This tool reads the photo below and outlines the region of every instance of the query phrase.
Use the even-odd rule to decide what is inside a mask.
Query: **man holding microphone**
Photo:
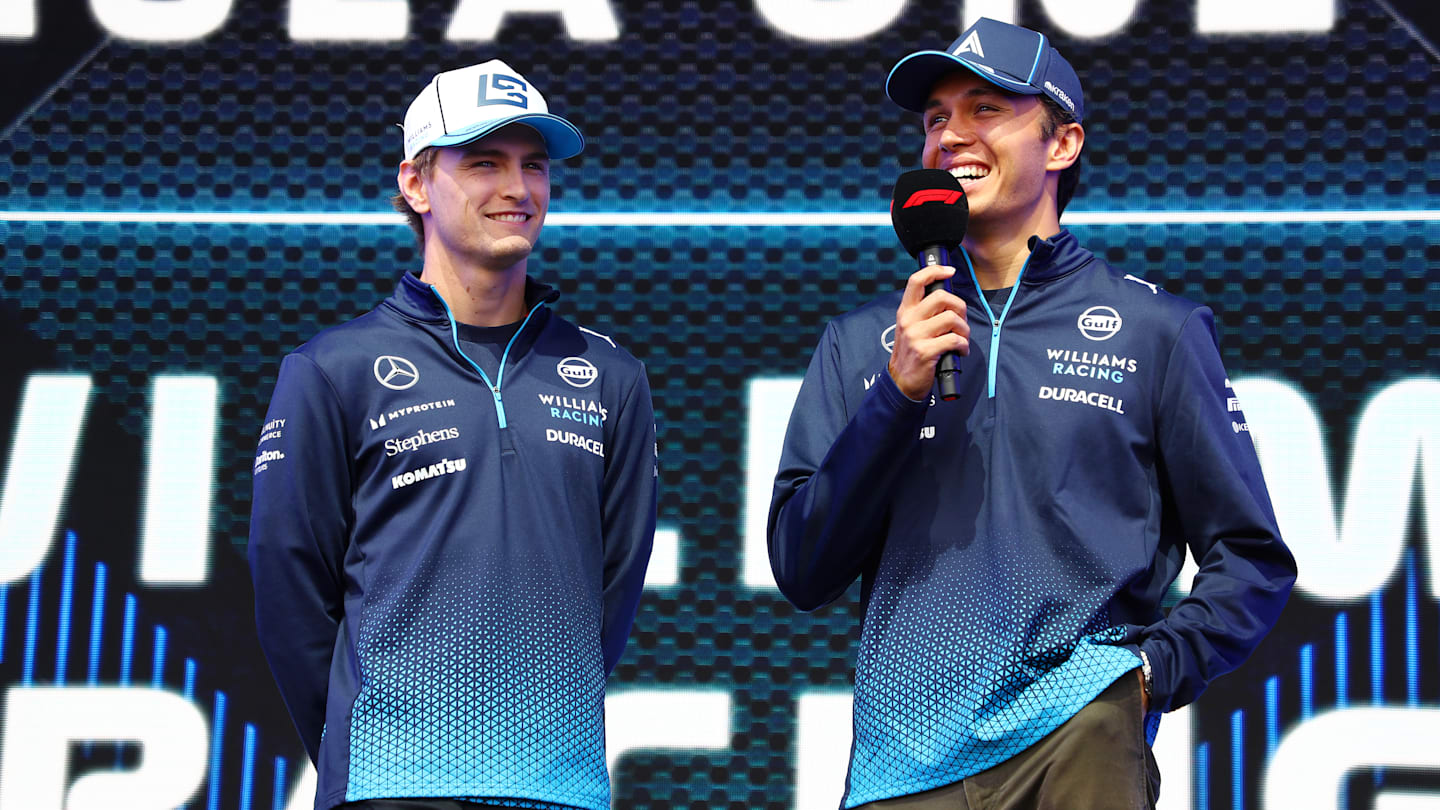
[[[1211,312],[1107,265],[1058,224],[1074,191],[1085,141],[1083,92],[1077,74],[1041,33],[983,18],[942,51],[913,52],[894,67],[885,86],[891,100],[923,117],[922,164],[958,179],[971,212],[956,266],[924,266],[897,291],[831,322],[810,364],[787,433],[770,512],[770,561],[780,589],[798,608],[812,610],[837,598],[860,576],[864,623],[855,679],[854,738],[843,806],[849,808],[1153,808],[1160,782],[1150,750],[1162,713],[1193,702],[1212,679],[1238,666],[1273,625],[1295,578],[1294,560],[1280,539],[1253,445],[1218,353]],[[1200,566],[1189,594],[1165,614],[1159,606],[1189,549]],[[932,396],[937,361],[949,351],[962,354],[956,399]]]

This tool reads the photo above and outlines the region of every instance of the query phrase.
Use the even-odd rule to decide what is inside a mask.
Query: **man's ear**
[[[429,212],[428,193],[418,168],[412,160],[405,160],[400,165],[397,174],[397,185],[401,194],[415,212],[422,214]]]
[[[1083,147],[1085,133],[1082,126],[1078,123],[1071,123],[1062,126],[1052,139],[1050,148],[1049,159],[1046,167],[1047,171],[1063,171],[1075,163]]]

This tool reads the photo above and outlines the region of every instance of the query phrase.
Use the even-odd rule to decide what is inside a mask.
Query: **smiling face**
[[[411,188],[419,192],[417,201],[410,193],[412,207],[424,217],[427,261],[432,258],[431,251],[437,251],[452,263],[503,272],[523,263],[535,246],[548,208],[550,193],[550,163],[543,138],[536,131],[522,124],[512,124],[469,144],[455,147],[431,147],[440,149],[429,177],[416,176]],[[402,165],[401,186],[405,188],[405,171]]]
[[[964,69],[946,75],[933,87],[924,114],[925,139],[921,165],[948,171],[959,180],[967,196],[972,234],[983,233],[1024,237],[1034,234],[1047,237],[1058,231],[1056,188],[1059,172],[1074,162],[1083,143],[1083,130],[1074,124],[1059,128],[1051,138],[1044,138],[1043,125],[1046,114],[1038,97],[1010,94]]]

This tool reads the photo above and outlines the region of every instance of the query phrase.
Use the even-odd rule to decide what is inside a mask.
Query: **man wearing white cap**
[[[571,323],[549,309],[559,292],[528,277],[527,265],[549,205],[551,162],[580,153],[584,138],[521,75],[499,60],[435,75],[406,113],[398,198],[424,250],[422,272],[403,274],[396,292],[367,315],[321,333],[284,359],[256,452],[250,548],[261,642],[305,748],[319,771],[315,809],[446,810],[475,807],[605,810],[610,806],[603,719],[605,679],[621,656],[638,604],[655,527],[656,471],[653,411],[644,367],[610,338]]]
[[[1163,713],[1194,701],[1212,679],[1238,666],[1275,622],[1295,579],[1295,561],[1282,543],[1247,426],[1220,360],[1210,311],[1109,266],[1058,224],[1078,173],[1085,106],[1079,76],[1042,33],[982,18],[944,50],[914,52],[896,64],[885,85],[891,100],[922,117],[922,166],[953,175],[969,200],[969,223],[955,267],[929,266],[913,274],[904,288],[832,321],[808,369],[787,432],[770,511],[770,557],[778,585],[792,602],[807,611],[836,599],[860,576],[865,620],[856,664],[853,745],[842,807],[875,810],[1153,808],[1160,778],[1150,748]],[[958,397],[933,396],[937,361],[946,352],[962,352]],[[1188,551],[1200,565],[1188,595],[1167,612],[1161,605]]]

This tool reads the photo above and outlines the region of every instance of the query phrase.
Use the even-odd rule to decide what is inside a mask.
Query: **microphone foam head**
[[[912,255],[918,255],[924,248],[938,245],[953,249],[963,241],[968,221],[968,204],[959,181],[948,172],[938,169],[921,169],[906,172],[897,179],[891,203],[891,216],[897,235],[906,251]]]

